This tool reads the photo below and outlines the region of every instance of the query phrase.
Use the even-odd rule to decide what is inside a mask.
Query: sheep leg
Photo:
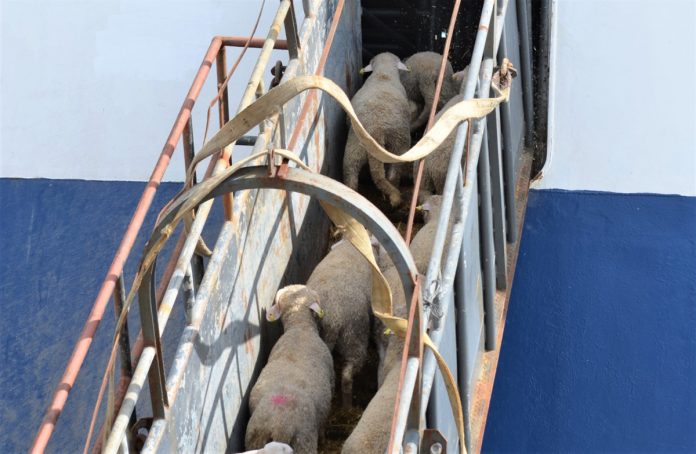
[[[350,409],[352,406],[352,394],[353,384],[354,366],[352,362],[346,362],[343,367],[342,372],[342,379],[341,383],[342,389],[342,405],[344,409]]]
[[[390,164],[387,171],[387,178],[389,182],[395,186],[398,186],[400,181],[400,166],[397,164]]]
[[[351,128],[348,135],[343,162],[343,176],[344,184],[357,192],[359,175],[361,169],[365,164],[367,160],[367,154],[363,149]]]
[[[425,125],[429,118],[430,114],[434,101],[434,97],[435,85],[425,85],[425,86],[421,84],[420,87],[424,100],[423,109],[420,113],[417,119],[411,122],[411,131]],[[443,102],[442,91],[438,105],[438,109],[443,106]]]
[[[398,207],[401,203],[401,196],[400,191],[396,188],[387,180],[385,172],[384,163],[371,156],[368,156],[368,161],[372,178],[375,184],[380,191],[387,196],[392,207]]]

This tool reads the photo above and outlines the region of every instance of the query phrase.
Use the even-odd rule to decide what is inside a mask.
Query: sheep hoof
[[[389,200],[392,207],[392,208],[396,208],[401,205],[401,195],[397,193],[396,193],[389,196]]]
[[[352,406],[352,396],[350,392],[348,393],[344,392],[342,398],[342,410],[347,411],[351,410]]]

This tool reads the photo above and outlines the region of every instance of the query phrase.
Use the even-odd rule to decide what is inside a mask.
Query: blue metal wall
[[[19,179],[0,179],[0,302],[2,309],[0,320],[0,444],[3,452],[22,452],[28,449],[82,327],[145,184],[137,182],[105,182],[74,180]],[[49,447],[52,452],[74,452],[82,446],[113,333],[114,313],[110,304],[87,360],[58,424],[56,433]],[[131,284],[145,240],[151,230],[156,212],[179,190],[180,183],[163,183],[125,269],[126,285]],[[217,209],[211,226],[219,225],[222,217]],[[177,346],[174,342],[165,346],[165,358]],[[131,340],[137,333],[137,326],[131,326]],[[164,263],[159,263],[159,272],[164,269]],[[174,315],[173,319],[184,320]]]
[[[530,193],[519,259],[484,442],[484,452],[696,452],[696,198],[692,197],[543,190]]]

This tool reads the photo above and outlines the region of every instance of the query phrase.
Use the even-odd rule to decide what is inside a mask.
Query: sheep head
[[[275,299],[274,304],[267,310],[266,317],[268,321],[275,321],[281,318],[284,313],[295,312],[302,308],[307,307],[316,313],[320,318],[324,316],[324,312],[319,303],[320,299],[318,293],[304,285],[291,285],[278,290]]]

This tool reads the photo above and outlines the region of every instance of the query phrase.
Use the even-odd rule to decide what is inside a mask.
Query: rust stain
[[[488,26],[484,25],[480,25],[479,28],[480,31],[486,31],[488,30]]]

